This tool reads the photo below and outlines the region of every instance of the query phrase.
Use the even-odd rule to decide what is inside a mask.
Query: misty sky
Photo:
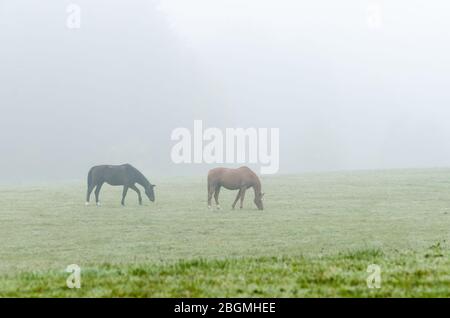
[[[64,1],[0,0],[0,182],[61,179],[83,179],[89,167],[96,164],[130,162],[150,175],[204,174],[209,165],[175,165],[170,160],[171,131],[179,126],[192,129],[193,119],[202,119],[206,126],[225,127],[280,127],[280,173],[353,169],[450,167],[450,43],[450,5],[447,1],[377,0],[320,1],[214,0],[166,0],[154,1],[82,0]],[[66,8],[72,2],[81,7],[81,29],[68,29]]]

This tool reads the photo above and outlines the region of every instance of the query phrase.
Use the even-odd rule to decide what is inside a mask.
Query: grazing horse
[[[232,206],[233,210],[237,202],[240,198],[240,208],[242,209],[246,190],[251,187],[253,187],[255,195],[254,202],[259,210],[263,210],[262,198],[264,194],[261,191],[261,184],[257,175],[250,169],[244,166],[236,169],[220,168],[211,169],[208,174],[207,184],[208,188],[208,207],[211,208],[211,200],[213,193],[217,207],[220,208],[218,200],[219,193],[222,186],[227,189],[232,190],[239,190],[236,198]]]
[[[103,184],[107,183],[114,186],[123,185],[122,199],[121,204],[124,205],[124,201],[128,190],[130,188],[136,192],[138,196],[139,204],[142,205],[142,199],[140,191],[135,184],[137,183],[144,187],[146,194],[150,201],[154,202],[155,199],[154,190],[155,185],[152,185],[141,172],[129,164],[124,164],[122,165],[101,165],[92,167],[89,171],[87,180],[88,186],[87,190],[86,205],[89,204],[91,193],[95,186],[95,197],[97,206],[99,206],[99,193]]]

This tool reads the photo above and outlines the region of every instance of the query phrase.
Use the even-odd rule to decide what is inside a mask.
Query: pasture
[[[221,210],[207,210],[206,176],[182,178],[156,178],[147,171],[142,171],[156,185],[156,202],[152,203],[143,197],[144,205],[139,207],[135,192],[128,193],[125,208],[120,205],[122,188],[104,185],[100,198],[102,206],[84,206],[86,186],[85,181],[61,184],[0,187],[0,296],[60,296],[69,297],[92,296],[192,297],[205,296],[251,297],[292,296],[450,296],[450,250],[447,243],[450,235],[450,169],[416,170],[362,171],[291,175],[261,178],[265,198],[263,211],[257,210],[253,203],[253,191],[247,192],[243,210],[230,210],[236,193],[222,189],[220,196]],[[68,274],[63,271],[70,264],[78,264],[82,269],[82,288],[70,290],[64,285]],[[366,284],[367,266],[374,263],[382,267],[382,284],[380,289],[369,289]]]

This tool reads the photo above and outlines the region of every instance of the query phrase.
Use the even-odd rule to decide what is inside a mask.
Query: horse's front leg
[[[239,190],[235,200],[232,205],[232,209],[235,209],[235,206],[240,197],[241,193],[241,190]]]
[[[123,207],[125,204],[125,198],[128,190],[128,186],[125,185],[123,188],[123,190],[121,204]]]
[[[210,186],[209,185],[208,192],[208,207],[210,210],[211,206],[211,202],[214,191],[214,187]]]
[[[138,197],[139,204],[142,205],[142,199],[140,190],[134,185],[130,186],[130,188],[134,190],[137,193]]]

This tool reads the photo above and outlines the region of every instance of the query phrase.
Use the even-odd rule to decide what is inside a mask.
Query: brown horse
[[[242,209],[246,190],[251,187],[253,187],[255,194],[254,202],[259,210],[263,210],[262,198],[264,194],[261,191],[261,184],[257,175],[250,169],[244,166],[236,169],[220,168],[211,169],[209,172],[207,181],[208,185],[208,207],[211,208],[211,200],[213,193],[217,207],[220,208],[218,200],[219,193],[222,186],[227,189],[232,190],[240,190],[232,206],[233,210],[240,197],[240,208]]]

